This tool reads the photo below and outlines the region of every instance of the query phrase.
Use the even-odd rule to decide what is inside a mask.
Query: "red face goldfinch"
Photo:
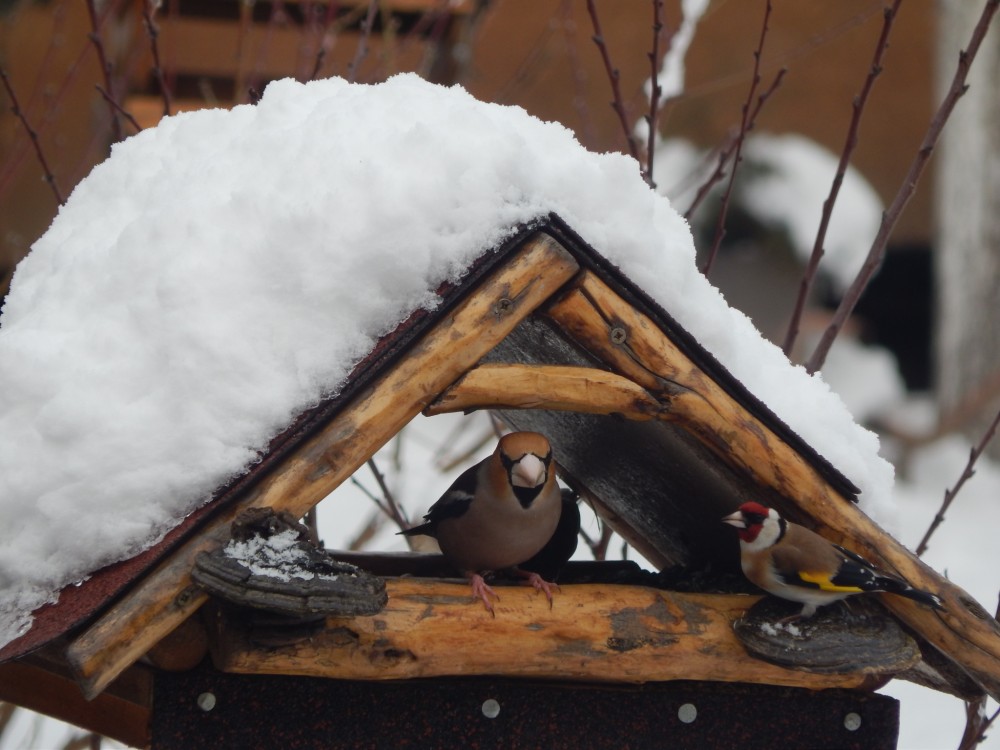
[[[830,542],[807,528],[788,522],[775,511],[755,502],[746,502],[734,513],[723,518],[723,522],[737,528],[740,541],[742,570],[749,580],[770,594],[804,604],[798,618],[812,616],[817,608],[855,594],[867,592],[885,592],[900,595],[937,608],[943,607],[938,595],[915,589],[901,579],[879,572],[868,562],[858,555]]]
[[[493,454],[461,474],[424,517],[426,523],[400,533],[407,535],[424,534],[436,538],[445,557],[471,581],[474,595],[482,600],[487,610],[494,613],[490,597],[500,598],[483,580],[482,573],[504,569],[513,569],[546,595],[551,605],[553,585],[534,573],[518,570],[517,566],[533,558],[552,538],[562,514],[562,498],[556,479],[550,444],[543,435],[533,432],[513,432],[501,438]]]

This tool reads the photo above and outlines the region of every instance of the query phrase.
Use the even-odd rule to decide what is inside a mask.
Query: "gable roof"
[[[95,574],[63,602],[39,612],[36,627],[3,650],[3,659],[13,658],[69,630],[89,627],[70,647],[70,656],[92,693],[142,653],[120,652],[115,668],[93,662],[96,652],[105,655],[125,623],[148,614],[152,620],[141,624],[157,639],[151,621],[161,619],[163,631],[198,607],[172,613],[139,597],[142,588],[167,586],[169,604],[184,592],[192,555],[225,539],[229,519],[243,506],[279,496],[299,513],[330,490],[326,487],[293,499],[271,489],[290,463],[300,462],[304,450],[338,468],[341,482],[377,448],[341,449],[359,437],[337,423],[378,385],[406,367],[415,350],[440,356],[447,347],[426,345],[426,338],[449,327],[456,312],[478,303],[478,319],[502,318],[495,300],[505,300],[515,307],[525,294],[534,295],[507,328],[486,336],[483,352],[475,352],[406,410],[398,406],[391,409],[399,427],[423,406],[433,411],[440,392],[461,387],[461,375],[481,362],[480,371],[498,363],[532,366],[565,365],[615,372],[616,367],[642,381],[642,372],[607,360],[586,336],[577,338],[560,308],[581,297],[614,313],[604,323],[626,332],[617,349],[641,365],[656,354],[642,338],[648,333],[690,360],[715,409],[730,403],[736,416],[731,443],[721,444],[717,425],[687,420],[680,407],[677,419],[628,420],[570,409],[502,409],[503,417],[518,428],[540,429],[553,437],[565,478],[596,499],[605,516],[650,559],[661,565],[736,567],[736,547],[719,531],[718,518],[743,499],[762,496],[789,515],[842,535],[854,547],[903,573],[910,581],[943,591],[952,605],[968,597],[922,565],[899,545],[886,549],[886,536],[862,515],[849,510],[857,488],[776,417],[665,312],[554,215],[546,220],[526,228],[472,267],[460,282],[440,290],[446,302],[438,311],[418,311],[382,340],[355,369],[342,392],[300,415],[273,443],[263,460],[242,477],[217,490],[213,500],[144,554]],[[741,431],[791,458],[773,458],[773,471],[749,461],[738,435]],[[675,380],[655,378],[641,384],[662,398],[676,388],[678,401],[684,401],[692,373],[679,373]],[[927,634],[927,621],[941,616],[903,602],[889,606],[921,634]],[[991,687],[998,683],[986,662],[975,677]],[[968,638],[968,618],[959,617],[943,630],[952,633],[958,624]],[[502,279],[516,268],[520,287]],[[140,578],[165,559],[155,574]],[[722,397],[709,394],[716,386]]]

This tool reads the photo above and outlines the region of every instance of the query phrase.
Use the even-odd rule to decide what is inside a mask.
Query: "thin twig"
[[[388,516],[394,521],[401,530],[409,528],[410,525],[405,515],[396,501],[374,459],[370,458],[367,463],[379,486],[384,498]]]
[[[652,50],[648,53],[651,69],[651,87],[649,112],[645,117],[648,128],[648,134],[646,160],[646,166],[643,172],[644,180],[653,188],[657,187],[653,178],[655,143],[662,90],[659,80],[660,64],[659,44],[664,26],[661,17],[663,6],[663,0],[652,0],[653,12],[653,35]]]
[[[720,209],[717,219],[715,233],[712,245],[705,263],[702,269],[702,273],[707,276],[710,272],[725,234],[725,221],[738,167],[742,157],[742,147],[749,128],[751,107],[761,78],[760,73],[760,66],[764,44],[769,30],[769,20],[772,9],[772,0],[766,0],[765,12],[758,44],[754,52],[754,67],[750,87],[745,101],[742,108],[741,126],[736,140],[736,145],[732,168],[730,172],[729,181],[721,201]]]
[[[725,145],[720,148],[716,169],[710,176],[699,188],[694,199],[683,216],[688,221],[717,182],[718,182],[726,175],[725,168],[738,144],[739,132],[735,127],[729,132]],[[756,120],[763,106],[771,96],[780,86],[788,69],[783,67],[779,70],[771,84],[758,98],[750,119],[748,129],[752,131],[755,126]]]
[[[358,43],[354,59],[349,65],[348,70],[348,80],[353,83],[356,79],[361,64],[368,52],[370,38],[374,24],[375,13],[378,8],[378,0],[369,0],[368,10],[365,19],[361,25],[362,33]]]
[[[133,116],[126,110],[99,84],[95,84],[95,88],[108,103],[120,114],[128,120],[131,125],[135,128],[136,132],[142,131],[143,129]]]
[[[824,201],[820,223],[809,260],[800,283],[799,291],[783,345],[783,350],[787,357],[792,350],[800,330],[800,325],[806,302],[816,276],[820,262],[824,254],[824,244],[833,209],[854,150],[857,144],[860,122],[875,81],[883,70],[883,60],[889,45],[888,39],[902,0],[895,0],[893,6],[885,8],[883,26],[876,46],[872,63],[859,95],[853,101],[853,112],[844,145],[828,197]]]
[[[111,64],[107,58],[100,32],[100,25],[97,14],[95,0],[87,0],[86,4],[88,9],[91,25],[91,32],[88,36],[94,46],[97,53],[105,84],[105,90],[109,93],[106,98],[109,102],[109,107],[111,115],[113,132],[115,142],[121,140],[122,136],[121,126],[117,115],[120,107],[112,106],[114,90],[111,73],[112,69]]]
[[[607,75],[612,89],[613,99],[610,104],[618,116],[627,145],[629,154],[639,163],[640,162],[635,141],[628,123],[619,83],[620,71],[612,65],[608,50],[604,40],[594,0],[587,0],[587,6],[595,33],[592,38],[600,51]]]
[[[0,67],[0,77],[11,101],[11,109],[14,114],[21,122],[28,134],[42,168],[45,181],[49,184],[57,201],[60,206],[65,203],[54,176],[44,155],[37,133],[28,121],[25,114],[21,108],[6,71]]]
[[[883,214],[879,229],[863,265],[842,300],[815,350],[804,367],[812,374],[821,369],[836,337],[852,313],[866,287],[883,260],[890,235],[916,188],[922,174],[942,131],[959,99],[967,89],[966,79],[969,70],[998,7],[1000,0],[987,0],[983,12],[972,33],[967,49],[960,52],[957,68],[949,89],[945,97],[930,123],[924,138],[897,193],[890,206]]]
[[[985,712],[987,696],[985,694],[965,703],[966,709],[966,725],[964,733],[957,750],[973,750],[986,739],[986,733],[1000,714],[1000,707],[987,719]]]
[[[927,549],[930,538],[945,519],[945,514],[956,496],[967,480],[975,474],[975,465],[979,457],[993,437],[1000,422],[1000,410],[993,420],[978,444],[970,450],[970,456],[962,473],[954,486],[945,492],[944,498],[941,506],[916,549],[915,553],[919,558]]]
[[[563,18],[560,27],[563,33],[567,55],[573,80],[573,93],[572,102],[577,115],[582,133],[580,139],[583,145],[593,147],[597,142],[592,115],[587,104],[588,77],[586,71],[581,63],[576,44],[576,24],[573,0],[563,0],[559,10]]]
[[[160,57],[158,43],[159,29],[155,22],[151,9],[154,5],[154,0],[149,0],[143,4],[143,18],[146,31],[150,41],[150,47],[153,60],[153,71],[159,87],[163,101],[163,117],[171,116],[171,98]]]

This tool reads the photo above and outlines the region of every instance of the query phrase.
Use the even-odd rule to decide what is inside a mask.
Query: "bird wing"
[[[574,491],[563,488],[561,492],[561,512],[559,522],[552,536],[543,548],[529,560],[519,565],[521,569],[537,573],[547,580],[556,581],[559,572],[576,551],[581,519],[580,510],[577,503],[579,497]]]
[[[785,584],[835,593],[858,593],[869,589],[862,586],[874,584],[876,575],[863,559],[826,542],[823,548],[807,550],[792,544],[775,550],[772,557],[775,573]]]
[[[430,508],[423,519],[433,525],[445,519],[458,517],[464,515],[468,510],[473,500],[478,484],[478,474],[482,465],[481,463],[472,466],[465,470]]]

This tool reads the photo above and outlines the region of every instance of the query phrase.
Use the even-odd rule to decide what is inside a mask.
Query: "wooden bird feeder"
[[[707,747],[779,735],[786,746],[894,747],[899,717],[895,700],[871,692],[893,677],[909,678],[961,696],[1000,695],[1000,630],[992,617],[963,591],[933,571],[857,509],[853,485],[778,419],[647,295],[553,216],[524,230],[468,268],[461,282],[440,290],[444,302],[435,312],[416,311],[361,361],[339,394],[301,416],[273,441],[265,457],[149,551],[103,570],[36,613],[33,628],[0,652],[0,698],[56,715],[134,745],[166,748],[304,744],[328,746],[636,746]],[[227,544],[233,522],[250,508],[265,508],[299,518],[348,478],[414,416],[491,408],[512,428],[543,431],[557,448],[561,478],[593,504],[605,521],[661,571],[619,580],[592,566],[573,584],[574,565],[552,607],[528,587],[504,587],[493,619],[433,556],[379,555],[347,560],[384,579],[389,603],[374,615],[322,615],[296,629],[261,621],[209,595],[192,577],[200,556]],[[884,596],[851,620],[801,638],[753,629],[755,607],[771,606],[758,595],[679,585],[669,571],[721,571],[739,579],[737,546],[718,519],[752,496],[775,506],[784,514],[943,598],[946,608],[937,612],[900,597]]]

